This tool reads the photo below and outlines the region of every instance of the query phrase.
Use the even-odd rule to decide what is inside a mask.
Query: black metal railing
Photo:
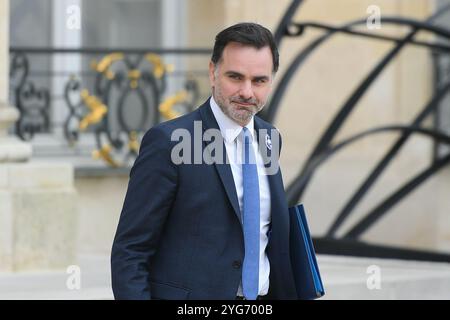
[[[293,0],[283,17],[275,33],[276,40],[279,46],[285,37],[300,37],[306,29],[319,29],[324,31],[323,35],[316,38],[296,55],[281,78],[269,104],[262,112],[261,117],[272,122],[281,108],[281,102],[293,78],[311,55],[335,35],[342,34],[393,43],[393,47],[374,67],[347,100],[326,128],[299,173],[287,188],[288,201],[292,205],[301,202],[306,189],[321,165],[335,154],[361,138],[388,131],[398,131],[401,135],[389,149],[342,208],[324,236],[314,238],[314,242],[319,253],[422,260],[450,262],[450,254],[441,252],[408,249],[367,243],[360,238],[381,219],[386,216],[393,207],[408,196],[416,189],[450,163],[450,152],[434,153],[430,166],[412,178],[377,205],[358,221],[341,237],[337,237],[337,232],[351,215],[361,201],[368,193],[384,171],[395,158],[409,138],[416,134],[428,137],[437,145],[450,146],[450,135],[438,127],[426,128],[422,125],[427,118],[433,117],[435,125],[440,121],[439,107],[450,90],[450,81],[443,79],[438,63],[435,63],[436,89],[429,101],[417,115],[411,123],[368,129],[345,140],[332,144],[335,137],[367,91],[382,72],[398,55],[407,46],[420,46],[429,49],[435,60],[441,57],[447,57],[450,52],[450,30],[434,25],[435,20],[450,11],[450,5],[445,6],[425,21],[395,17],[381,17],[381,24],[410,27],[410,32],[402,38],[398,38],[377,33],[363,32],[355,28],[368,23],[366,18],[353,21],[340,26],[335,26],[314,22],[294,22],[293,18],[303,0]],[[439,42],[426,42],[413,39],[419,31],[427,31],[439,37]]]
[[[137,155],[141,136],[149,128],[160,121],[170,119],[192,110],[196,106],[201,95],[199,81],[207,78],[206,68],[202,70],[174,70],[173,66],[164,62],[164,55],[174,55],[181,57],[193,56],[208,57],[211,53],[209,49],[169,49],[151,48],[147,50],[139,49],[95,49],[91,48],[69,49],[47,48],[11,48],[11,63],[10,70],[12,103],[20,110],[20,117],[15,126],[14,133],[24,140],[33,140],[36,135],[61,133],[66,143],[66,150],[77,147],[84,136],[92,136],[96,147],[92,154],[113,167],[129,166]],[[54,56],[78,57],[79,70],[52,70],[50,65]],[[33,65],[32,61],[36,56],[47,57],[47,70],[39,70],[39,66]],[[168,84],[170,80],[178,84],[173,86],[172,92],[168,92]],[[63,110],[58,110],[59,118],[54,115],[56,107]],[[55,78],[60,92],[55,92]],[[38,81],[43,78],[47,81]]]

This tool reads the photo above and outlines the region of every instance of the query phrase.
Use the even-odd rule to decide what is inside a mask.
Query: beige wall
[[[78,244],[79,252],[92,254],[93,253],[109,253],[111,249],[121,210],[125,196],[128,184],[128,175],[118,175],[116,176],[92,177],[77,177],[75,180],[75,188],[77,189],[80,206],[79,211],[79,215]]]
[[[350,94],[391,47],[390,43],[341,35],[333,38],[313,53],[291,82],[282,103],[281,109],[274,123],[281,131],[284,139],[282,161],[286,186],[293,179],[323,132]],[[408,47],[383,72],[360,102],[336,137],[335,142],[369,128],[383,125],[410,122],[429,99],[432,91],[432,72],[429,52],[422,48]],[[432,178],[400,204],[392,209],[388,216],[370,230],[365,239],[376,242],[409,246],[450,248],[450,233],[447,214],[450,210],[450,203],[445,195],[450,191],[449,168],[445,168],[439,177]],[[335,156],[318,171],[306,192],[303,200],[309,212],[313,233],[320,234],[324,232],[356,187],[360,184],[398,135],[391,133],[382,134],[361,140]],[[193,6],[189,6],[190,30],[188,44],[194,46],[212,46],[215,34],[224,27],[240,21],[254,21],[262,24],[274,31],[290,1],[254,0],[192,1]],[[432,146],[429,140],[414,136],[404,147],[399,155],[357,209],[353,218],[345,225],[344,230],[383,199],[427,166],[430,162]],[[353,20],[367,17],[366,9],[374,1],[354,0],[316,0],[304,2],[295,15],[295,21],[315,21],[337,25]],[[423,20],[432,13],[435,4],[430,0],[381,0],[376,3],[380,8],[382,15],[405,16],[416,19]],[[281,64],[277,79],[282,75],[297,52],[322,33],[316,30],[309,30],[301,37],[284,39],[280,48]],[[384,23],[380,32],[394,36],[404,36],[409,28],[391,27]],[[421,39],[429,40],[430,36],[421,32]]]

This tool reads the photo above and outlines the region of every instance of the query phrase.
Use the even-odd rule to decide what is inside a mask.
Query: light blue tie
[[[259,290],[259,281],[260,227],[260,202],[259,185],[256,161],[255,155],[252,146],[252,137],[248,128],[244,127],[243,130],[244,139],[243,148],[243,162],[242,166],[243,182],[243,225],[244,235],[245,253],[242,278],[243,293],[246,299],[253,300],[257,298]]]

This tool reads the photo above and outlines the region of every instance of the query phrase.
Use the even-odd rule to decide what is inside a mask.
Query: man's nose
[[[252,86],[251,81],[246,81],[242,82],[239,93],[242,98],[245,99],[252,99],[253,97],[253,90]]]

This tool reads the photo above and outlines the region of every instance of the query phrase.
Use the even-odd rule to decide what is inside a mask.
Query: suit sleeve
[[[170,136],[157,126],[147,132],[142,140],[139,154],[131,170],[129,184],[113,244],[111,256],[111,271],[113,292],[116,299],[151,299],[149,283],[150,260],[157,250],[159,240],[166,220],[176,193],[177,179],[177,166],[171,161]]]

